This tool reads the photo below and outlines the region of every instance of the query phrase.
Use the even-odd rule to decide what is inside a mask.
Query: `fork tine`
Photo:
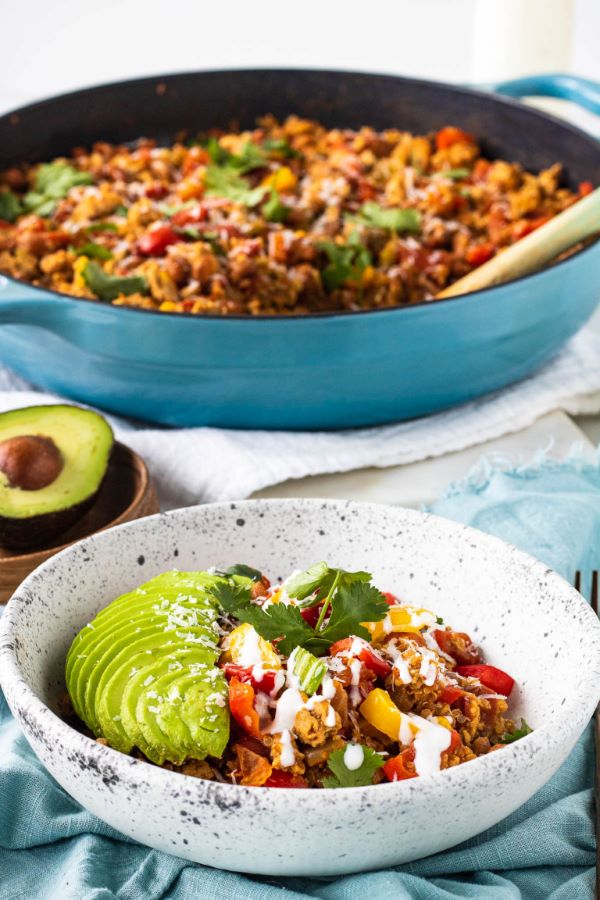
[[[580,592],[581,588],[581,571],[577,570],[574,575],[574,586],[576,590]]]
[[[599,580],[600,582],[600,574],[598,570],[594,570],[592,573],[591,592],[591,604],[594,611],[598,614],[598,609],[600,589]]]

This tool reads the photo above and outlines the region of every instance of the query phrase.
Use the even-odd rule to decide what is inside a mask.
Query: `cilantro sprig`
[[[115,300],[119,295],[129,295],[135,293],[148,293],[148,285],[146,279],[141,276],[122,277],[110,275],[103,270],[101,266],[94,262],[88,262],[82,273],[84,279],[89,288],[93,291],[100,300],[107,301]]]
[[[58,161],[40,165],[35,178],[34,190],[27,193],[22,201],[27,210],[43,217],[51,216],[57,201],[65,197],[74,186],[93,184],[91,173],[79,170],[65,162]]]
[[[19,215],[23,212],[23,207],[18,197],[11,191],[7,189],[0,191],[0,219],[10,223],[14,222]]]
[[[373,784],[373,775],[384,763],[384,757],[366,745],[361,745],[363,752],[363,761],[357,769],[349,769],[345,763],[345,747],[331,753],[328,759],[328,766],[333,774],[324,778],[322,783],[325,788],[341,788],[367,786]]]
[[[417,232],[421,230],[422,218],[420,211],[412,208],[385,208],[372,201],[364,203],[357,214],[345,217],[350,221],[368,226],[396,232]]]
[[[347,281],[357,281],[367,267],[371,265],[372,259],[370,252],[362,243],[358,231],[353,231],[344,246],[331,241],[323,241],[318,243],[318,248],[324,252],[330,263],[324,268],[321,274],[322,280],[326,290],[330,292],[340,287]]]
[[[212,195],[226,198],[249,207],[256,206],[263,199],[267,189],[263,185],[252,189],[247,180],[234,168],[212,164],[208,166],[205,173],[204,180],[207,195]]]
[[[326,654],[331,644],[352,635],[369,639],[371,633],[360,623],[379,621],[385,617],[388,607],[385,599],[378,589],[368,583],[371,576],[363,572],[352,573],[328,567],[326,563],[320,563],[290,581],[286,586],[289,596],[305,599],[319,590],[319,596],[302,605],[306,607],[322,601],[323,606],[314,629],[302,618],[300,606],[273,603],[264,608],[252,602],[249,587],[225,581],[217,583],[211,590],[223,610],[240,621],[250,624],[265,640],[278,641],[278,649],[288,657],[296,647],[302,647],[318,656]],[[290,585],[295,594],[289,594]]]
[[[527,723],[524,718],[521,718],[521,723],[520,728],[516,729],[512,732],[508,732],[503,734],[498,743],[507,744],[512,743],[526,736],[532,732],[531,728]]]

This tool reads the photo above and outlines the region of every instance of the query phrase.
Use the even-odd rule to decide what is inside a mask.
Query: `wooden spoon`
[[[437,294],[436,299],[460,295],[479,290],[529,274],[541,268],[562,253],[600,230],[600,187],[581,199],[525,237],[500,252],[491,259]]]

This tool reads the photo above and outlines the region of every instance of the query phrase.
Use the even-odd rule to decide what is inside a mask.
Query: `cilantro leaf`
[[[275,640],[281,638],[278,644],[278,650],[288,657],[296,647],[308,646],[314,634],[313,629],[303,620],[299,607],[279,603],[271,605],[264,609],[254,603],[237,610],[234,614],[240,621],[251,624],[262,637],[268,640]]]
[[[468,177],[471,174],[469,169],[462,167],[458,167],[439,171],[436,173],[436,177],[441,177],[448,178],[454,180],[461,180]]]
[[[223,167],[216,165],[209,165],[206,169],[204,181],[207,195],[221,196],[249,207],[257,205],[263,198],[266,191],[266,187],[251,188],[246,180],[236,171],[227,167]]]
[[[331,241],[320,242],[317,246],[328,256],[329,264],[322,272],[322,279],[326,290],[330,292],[341,286],[348,280],[357,281],[366,267],[371,264],[372,258],[367,248],[363,246],[360,240],[360,236],[357,232],[353,232],[344,246]]]
[[[295,150],[285,138],[278,139],[268,139],[263,142],[263,149],[269,153],[273,153],[287,159],[296,158],[300,158],[302,154]]]
[[[7,189],[0,191],[0,219],[11,223],[22,213],[23,209],[20,201],[16,195],[11,191]]]
[[[345,747],[331,753],[328,759],[328,766],[333,774],[324,778],[322,783],[325,788],[338,788],[366,786],[373,784],[373,775],[384,763],[384,757],[366,745],[361,745],[364,757],[360,766],[356,769],[348,769],[345,763]]]
[[[238,612],[251,605],[251,594],[248,586],[237,584],[230,580],[225,580],[217,582],[210,588],[210,592],[215,598],[224,612],[239,618]]]
[[[221,145],[217,137],[213,136],[210,136],[204,140],[198,143],[205,148],[212,160],[217,165],[222,165],[227,163],[232,158],[232,154],[224,148]]]
[[[272,188],[270,198],[262,205],[261,210],[267,221],[280,223],[285,221],[289,213],[289,208],[281,202],[279,192],[274,188]]]
[[[113,256],[112,252],[107,248],[95,242],[88,242],[79,247],[73,248],[74,251],[77,256],[85,255],[91,258],[96,258],[106,260],[111,259]]]
[[[53,163],[43,164],[38,169],[34,185],[34,190],[26,194],[23,202],[26,209],[41,216],[47,216],[51,215],[57,200],[64,198],[74,186],[87,185],[94,183],[90,173],[79,170],[67,163],[58,161]]]
[[[312,639],[302,645],[314,653],[326,653],[330,645],[346,637],[355,636],[370,640],[370,632],[360,623],[381,621],[388,612],[388,605],[385,598],[377,588],[362,581],[356,581],[349,583],[340,583],[331,601],[331,614],[327,625],[313,635]]]
[[[89,234],[104,232],[109,232],[118,233],[118,227],[115,223],[108,221],[104,222],[94,223],[86,227],[85,231]]]
[[[532,732],[532,730],[523,717],[521,720],[521,727],[512,732],[503,734],[498,743],[508,744],[516,741],[524,737]]]
[[[320,562],[291,577],[285,584],[286,592],[290,597],[300,600],[304,600],[311,595],[318,589],[322,599],[329,593],[337,576],[340,575],[340,582],[349,584],[354,581],[369,582],[371,578],[371,574],[364,572],[347,572],[343,570],[329,567],[326,562]]]
[[[85,282],[101,301],[111,301],[122,295],[130,295],[134,293],[148,293],[148,285],[145,278],[138,276],[124,277],[109,275],[96,262],[88,262],[82,274]]]
[[[397,232],[418,232],[421,227],[422,217],[420,211],[410,208],[402,209],[384,208],[372,200],[363,204],[357,215],[348,218],[360,224]]]
[[[250,578],[252,581],[257,582],[261,581],[263,577],[262,573],[258,570],[249,566],[242,564],[234,564],[226,570],[226,575],[235,575],[244,576]]]

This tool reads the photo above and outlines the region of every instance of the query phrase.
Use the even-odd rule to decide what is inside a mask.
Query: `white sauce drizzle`
[[[414,744],[415,754],[415,768],[418,775],[426,775],[441,770],[441,753],[449,748],[452,737],[450,730],[437,722],[431,721],[412,713],[402,715],[399,737],[400,742],[404,745]]]
[[[360,768],[364,760],[364,752],[363,747],[359,744],[347,743],[344,754],[344,763],[347,769],[351,771],[354,771]]]
[[[362,664],[360,660],[356,659],[351,662],[349,666],[352,678],[351,683],[350,699],[354,706],[359,705],[361,698],[359,687],[358,688],[362,668]]]
[[[280,740],[281,744],[281,750],[280,759],[282,767],[289,767],[294,765],[295,761],[295,754],[291,739],[290,730],[284,729],[281,734]]]
[[[277,703],[275,718],[269,730],[272,734],[290,731],[293,727],[296,715],[300,709],[305,705],[300,691],[296,688],[292,687],[288,687],[282,694]]]

